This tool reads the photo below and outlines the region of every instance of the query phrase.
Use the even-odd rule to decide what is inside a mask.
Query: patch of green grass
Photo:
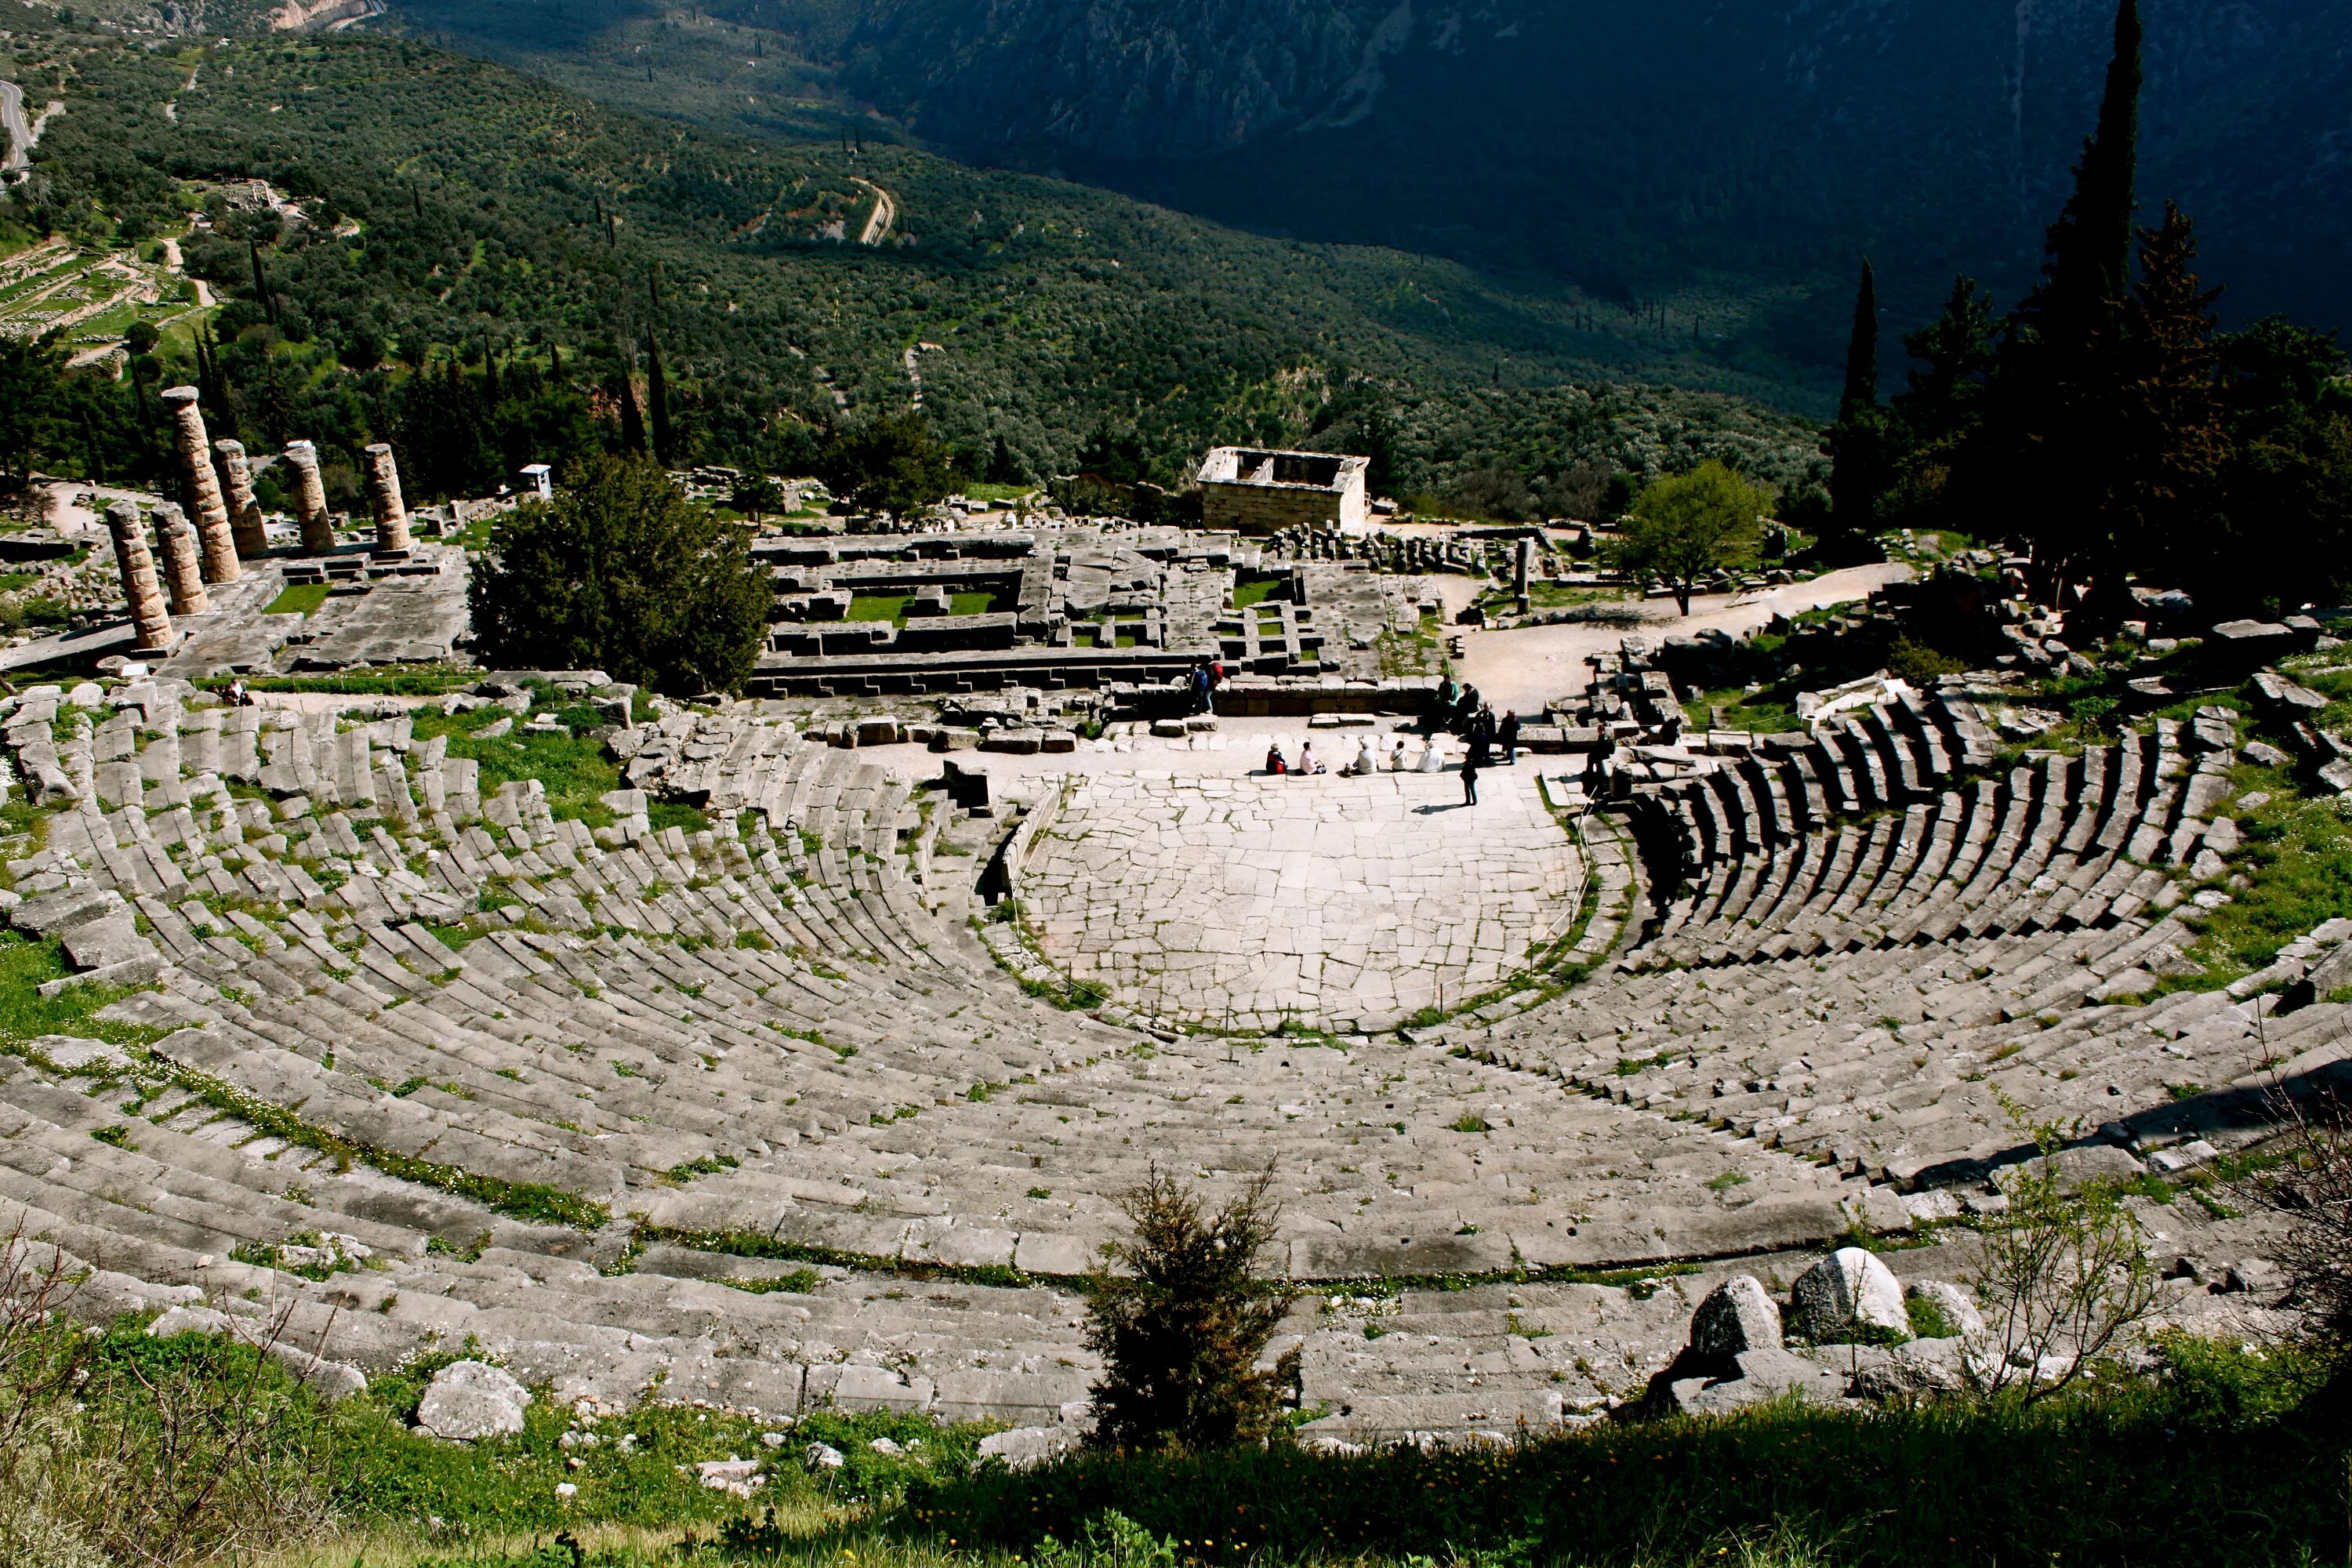
[[[1266,600],[1283,577],[1277,574],[1257,574],[1245,572],[1238,574],[1232,594],[1233,607],[1236,610],[1246,610]]]
[[[2180,917],[2201,931],[2194,954],[2221,980],[2269,965],[2280,947],[2352,906],[2352,818],[2335,798],[2318,799],[2305,795],[2289,772],[2242,765],[2232,770],[2231,782],[2242,791],[2267,791],[2273,799],[2251,812],[2225,805],[2220,810],[2236,816],[2245,844],[2235,863],[2252,881],[2250,889],[2231,889],[2231,902],[2211,911],[2187,911]]]
[[[247,689],[256,691],[308,692],[355,696],[442,696],[473,684],[481,678],[479,670],[447,667],[426,667],[383,671],[362,670],[339,674],[247,678]],[[215,691],[226,689],[236,677],[205,677],[195,682],[201,689]]]
[[[331,584],[325,583],[288,584],[264,610],[264,614],[299,614],[306,617],[315,613],[329,596]]]
[[[993,592],[982,590],[951,594],[950,599],[950,614],[956,616],[976,616],[994,613],[998,607],[996,595]]]
[[[850,621],[887,621],[903,625],[906,619],[905,606],[912,595],[908,594],[889,595],[854,595],[846,617]]]
[[[698,807],[677,803],[655,802],[649,804],[647,813],[649,827],[656,831],[675,826],[688,834],[712,830],[712,825],[708,814]]]
[[[1913,1335],[1924,1339],[1941,1339],[1954,1337],[1960,1330],[1951,1322],[1939,1303],[1927,1296],[1913,1296],[1906,1299],[1906,1309]]]
[[[604,755],[601,742],[575,731],[527,733],[518,728],[490,739],[477,732],[503,718],[520,718],[500,708],[486,707],[450,715],[427,707],[413,715],[414,734],[419,741],[446,735],[450,754],[476,760],[479,769],[479,789],[486,797],[503,783],[536,779],[542,784],[551,814],[559,820],[577,819],[592,826],[608,826],[614,818],[598,798],[619,786],[619,770]]]
[[[16,932],[0,932],[0,1047],[49,1034],[69,1035],[122,1044],[146,1044],[163,1031],[100,1020],[94,1016],[101,1009],[141,988],[83,983],[66,986],[54,996],[41,996],[38,985],[66,977],[69,972],[58,944],[53,940],[37,939]]]
[[[778,1276],[757,1279],[722,1278],[716,1281],[731,1289],[752,1294],[785,1293],[810,1294],[823,1283],[823,1277],[814,1268],[801,1268]]]
[[[217,1109],[247,1121],[259,1131],[347,1163],[363,1163],[400,1179],[436,1187],[527,1223],[561,1225],[584,1230],[599,1229],[611,1216],[604,1205],[549,1184],[513,1182],[443,1164],[343,1136],[305,1121],[296,1113],[181,1063],[165,1063],[177,1084]]]

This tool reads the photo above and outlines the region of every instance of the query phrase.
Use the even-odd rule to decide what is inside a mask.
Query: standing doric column
[[[173,631],[136,503],[125,500],[112,502],[106,511],[125,596],[135,630],[135,648],[140,651],[161,651],[170,647]]]
[[[241,558],[251,559],[264,554],[268,547],[262,510],[254,496],[247,458],[241,441],[226,438],[214,443],[215,461],[226,502],[236,550]]]
[[[173,616],[204,615],[210,607],[204,582],[197,540],[181,507],[165,502],[153,509],[152,521],[161,545],[164,578]]]
[[[1517,541],[1514,566],[1514,595],[1524,601],[1529,594],[1529,583],[1535,547],[1535,541],[1529,537],[1523,537]]]
[[[387,443],[376,443],[364,448],[369,497],[376,534],[376,548],[379,552],[407,552],[412,548],[412,540],[393,450]]]
[[[183,385],[163,390],[160,396],[172,416],[188,505],[193,513],[201,555],[202,577],[205,583],[221,584],[236,581],[241,574],[228,512],[212,462],[212,454],[195,386]]]
[[[284,453],[296,476],[297,515],[299,521],[302,550],[309,554],[330,553],[334,546],[333,528],[327,506],[315,446],[306,439],[289,442]]]

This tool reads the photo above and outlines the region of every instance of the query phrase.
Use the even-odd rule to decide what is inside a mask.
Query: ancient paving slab
[[[1497,771],[1484,776],[1480,805],[1464,808],[1456,773],[1210,778],[1146,773],[1098,775],[1074,783],[1021,876],[1024,909],[1048,960],[1078,977],[1106,982],[1129,1004],[1163,1017],[1268,1029],[1289,1019],[1338,1029],[1387,1027],[1426,1006],[1450,1007],[1502,982],[1564,930],[1578,874],[1575,847],[1541,804],[1532,779]]]
[[[441,555],[438,573],[387,575],[373,581],[363,595],[331,597],[311,618],[308,641],[294,648],[291,667],[298,669],[343,668],[352,665],[445,661],[451,658],[455,645],[467,627],[467,568],[462,554],[452,551]]]

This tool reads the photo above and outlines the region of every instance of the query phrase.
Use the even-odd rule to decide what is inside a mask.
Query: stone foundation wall
[[[1342,498],[1338,492],[1304,487],[1291,488],[1213,482],[1202,485],[1203,528],[1213,531],[1230,531],[1250,536],[1267,536],[1292,528],[1335,528],[1342,525]]]

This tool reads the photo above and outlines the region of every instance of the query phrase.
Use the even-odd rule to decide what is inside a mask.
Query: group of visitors
[[[1224,672],[1221,662],[1210,659],[1201,659],[1185,675],[1186,687],[1190,694],[1189,713],[1193,716],[1213,714],[1213,693],[1223,683]]]
[[[1404,737],[1395,736],[1384,763],[1371,737],[1360,738],[1354,756],[1337,769],[1340,776],[1367,776],[1385,771],[1394,773],[1437,773],[1443,771],[1443,758],[1434,747],[1426,747],[1417,753],[1409,752]],[[1330,773],[1330,768],[1315,752],[1311,740],[1302,742],[1295,762],[1286,755],[1279,740],[1270,742],[1264,770],[1267,774],[1309,776]]]

